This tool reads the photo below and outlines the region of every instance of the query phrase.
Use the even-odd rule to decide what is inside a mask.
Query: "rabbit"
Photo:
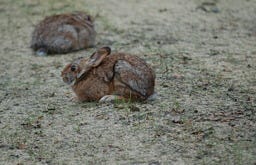
[[[71,86],[77,97],[79,101],[91,101],[108,102],[112,102],[116,100],[133,101],[142,101],[147,100],[150,96],[154,95],[155,78],[155,74],[152,68],[142,59],[136,56],[131,55],[124,53],[115,53],[111,54],[111,48],[107,47],[103,47],[99,49],[88,58],[81,57],[76,59],[71,63],[65,66],[65,67],[61,73],[61,77],[65,83]]]
[[[86,48],[93,47],[95,42],[96,33],[94,29],[94,21],[92,17],[83,12],[72,12],[74,13],[69,13],[49,16],[40,22],[35,28],[32,34],[31,48],[35,51],[37,55],[41,56],[49,54],[55,54],[66,53]]]

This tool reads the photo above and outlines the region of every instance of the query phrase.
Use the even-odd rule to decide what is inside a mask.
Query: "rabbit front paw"
[[[115,95],[106,95],[102,97],[99,101],[100,103],[113,102],[116,100],[121,100],[123,97]]]

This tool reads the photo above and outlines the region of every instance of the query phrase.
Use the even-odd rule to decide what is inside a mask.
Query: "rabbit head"
[[[67,84],[72,86],[73,85],[78,81],[84,77],[88,71],[89,71],[93,68],[99,66],[103,59],[111,53],[111,49],[108,47],[104,47],[99,49],[95,52],[88,58],[86,58],[80,57],[76,59],[71,63],[66,66],[63,70],[61,74],[63,81]]]
[[[84,12],[77,11],[72,13],[73,16],[78,18],[79,19],[91,22],[92,24],[94,21],[94,20],[92,16]]]

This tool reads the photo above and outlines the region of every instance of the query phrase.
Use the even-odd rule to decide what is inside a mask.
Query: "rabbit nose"
[[[62,79],[64,80],[62,81],[68,84],[69,84],[70,80],[69,76],[65,75]]]
[[[65,77],[62,78],[65,83],[69,80]]]

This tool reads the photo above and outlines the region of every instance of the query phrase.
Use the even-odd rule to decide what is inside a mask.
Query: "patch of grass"
[[[32,116],[27,117],[22,124],[22,126],[26,129],[34,129],[41,128],[41,121],[43,118],[43,116],[34,115],[30,115]]]
[[[111,22],[108,18],[101,16],[98,17],[98,18],[102,23],[103,27],[104,25],[104,30],[109,31],[113,33],[119,33],[120,35],[125,32],[124,31],[124,30],[119,29],[112,23]]]
[[[247,142],[239,142],[236,144],[232,145],[232,151],[234,154],[234,158],[233,158],[235,163],[238,164],[243,164],[245,161],[249,163],[250,161],[253,164],[256,160],[254,155],[255,155],[256,152],[252,150],[249,149],[249,148],[251,148],[250,146],[251,144]],[[248,148],[249,150],[248,152]]]

